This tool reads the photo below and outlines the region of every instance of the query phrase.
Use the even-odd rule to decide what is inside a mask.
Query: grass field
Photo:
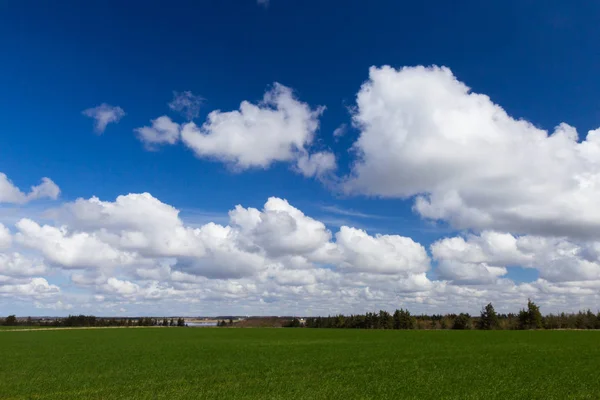
[[[145,329],[118,329],[0,332],[0,398],[5,399],[126,399],[288,399],[295,398],[312,399],[421,398],[442,399],[600,399],[600,332],[586,331],[396,331],[281,329],[149,328]]]

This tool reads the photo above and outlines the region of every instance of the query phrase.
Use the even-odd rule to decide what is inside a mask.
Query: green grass
[[[153,328],[147,329],[115,329],[9,332],[0,332],[0,399],[192,399],[196,398],[217,399],[401,399],[593,399],[600,398],[600,331],[384,331],[285,329],[235,329]]]

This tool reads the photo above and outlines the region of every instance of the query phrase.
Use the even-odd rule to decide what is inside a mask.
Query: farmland
[[[295,398],[318,399],[377,398],[488,399],[567,399],[594,399],[600,392],[600,332],[588,331],[407,331],[320,329],[119,328],[111,329],[0,332],[0,399],[134,398],[139,399],[214,398],[225,399],[282,399]]]

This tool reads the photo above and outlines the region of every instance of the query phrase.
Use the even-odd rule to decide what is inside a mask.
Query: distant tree
[[[169,326],[169,322],[168,322],[167,318],[163,318],[162,326]]]
[[[169,326],[175,326],[175,322],[173,318],[171,318],[169,324]]]
[[[521,310],[518,315],[519,325],[519,329],[539,329],[543,328],[543,319],[540,311],[538,306],[532,301],[528,298],[528,303],[527,310]]]
[[[445,316],[441,318],[440,323],[440,328],[443,329],[450,329],[452,326],[453,322],[453,318],[452,318],[448,316]]]
[[[374,329],[380,329],[380,323],[379,314],[377,313],[371,313],[371,328]]]
[[[17,324],[17,319],[15,315],[9,315],[6,319],[5,318],[4,325],[9,326],[16,326]]]
[[[185,320],[182,318],[178,318],[177,322],[177,326],[180,327],[184,327],[185,325]]]
[[[380,309],[379,316],[379,324],[381,329],[393,329],[394,327],[394,321],[393,316],[388,313],[387,311],[381,310]]]
[[[408,310],[401,309],[395,311],[393,317],[393,329],[415,329],[416,323],[416,319],[412,316]]]
[[[341,328],[345,327],[346,322],[346,318],[341,314],[335,316],[333,323],[333,327],[337,328]]]
[[[471,325],[471,318],[469,314],[465,313],[462,313],[455,317],[452,327],[452,329],[457,330],[463,330],[470,329]]]
[[[481,314],[478,325],[479,329],[488,330],[497,329],[499,325],[499,319],[491,302],[482,309]]]
[[[294,328],[298,328],[301,327],[300,320],[296,317],[289,321],[285,324],[284,323],[284,327]]]
[[[230,326],[233,325],[233,320],[231,317],[229,320],[229,324]]]

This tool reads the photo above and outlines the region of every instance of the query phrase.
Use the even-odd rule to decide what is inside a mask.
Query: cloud
[[[146,193],[131,193],[107,202],[95,197],[67,202],[52,213],[53,223],[40,223],[26,217],[16,223],[14,236],[5,226],[0,226],[4,246],[0,251],[0,297],[62,312],[69,312],[68,305],[97,314],[111,314],[124,307],[131,313],[198,314],[214,313],[275,314],[295,313],[309,315],[408,307],[415,312],[475,312],[491,300],[499,311],[516,311],[530,296],[547,311],[575,309],[595,305],[600,287],[600,243],[529,235],[518,236],[492,231],[441,239],[430,247],[434,268],[425,247],[411,238],[398,235],[370,234],[355,227],[344,225],[332,232],[321,220],[309,216],[283,198],[271,197],[259,208],[236,206],[231,210],[227,224],[207,223],[190,225],[181,217],[178,209]],[[540,279],[526,283],[515,283],[505,277],[514,265],[537,269]],[[63,289],[48,282],[48,275],[71,280]]]
[[[230,224],[225,226],[210,222],[198,227],[187,226],[178,216],[180,211],[145,193],[120,196],[113,202],[102,201],[97,198],[81,199],[66,204],[54,213],[55,218],[63,224],[58,226],[42,225],[25,218],[16,223],[15,243],[40,253],[53,267],[89,271],[72,275],[73,282],[83,285],[100,285],[118,269],[135,267],[137,276],[148,278],[167,278],[173,273],[217,279],[274,279],[280,281],[298,279],[298,274],[286,271],[293,270],[313,271],[307,280],[323,279],[324,267],[339,274],[356,272],[374,274],[395,274],[404,277],[428,270],[429,260],[422,246],[402,236],[372,236],[353,228],[344,227],[334,236],[323,223],[306,215],[283,199],[273,197],[268,199],[262,210],[238,206],[230,212]],[[276,274],[285,275],[279,279]]]
[[[347,216],[363,218],[368,219],[380,219],[385,217],[373,214],[365,213],[357,211],[345,209],[334,205],[322,205],[320,208],[325,211],[336,214]]]
[[[179,210],[158,200],[148,193],[120,195],[114,202],[102,201],[96,197],[88,199],[78,199],[74,202],[65,204],[56,216],[75,231],[80,232],[96,233],[99,238],[113,247],[136,253],[148,258],[160,256],[164,257],[185,256],[200,256],[206,253],[200,238],[201,230],[184,225],[179,216]]]
[[[41,309],[58,310],[56,311],[63,310],[69,310],[73,309],[73,305],[68,303],[64,303],[60,300],[57,301],[53,303],[44,303],[37,301],[34,304],[36,308]]]
[[[333,133],[333,135],[336,140],[343,136],[347,133],[347,124],[342,124],[336,128]]]
[[[206,121],[200,128],[193,122],[183,125],[181,132],[182,142],[195,152],[196,156],[221,161],[238,171],[254,168],[266,169],[275,162],[292,162],[302,157],[307,157],[299,164],[299,170],[304,173],[313,175],[325,169],[330,169],[334,161],[333,154],[323,153],[309,157],[307,147],[313,142],[315,133],[319,126],[319,117],[324,110],[323,106],[312,110],[308,104],[300,102],[295,98],[291,89],[276,82],[271,89],[266,92],[261,103],[256,105],[244,100],[241,104],[239,110],[227,112],[217,110],[209,113]]]
[[[10,248],[12,244],[12,236],[10,231],[1,223],[0,224],[0,250],[8,248]]]
[[[35,259],[29,258],[21,254],[15,252],[7,254],[0,253],[0,275],[15,277],[32,276],[38,276],[47,273],[47,268],[42,259]]]
[[[156,119],[151,120],[152,126],[145,126],[134,130],[136,133],[138,138],[145,146],[149,150],[154,150],[160,145],[170,144],[171,145],[177,143],[180,137],[180,126],[176,123],[166,116],[162,116]]]
[[[39,185],[33,186],[28,194],[24,193],[11,182],[5,174],[0,172],[0,203],[6,203],[23,204],[33,200],[42,199],[42,198],[57,199],[60,193],[60,189],[51,179],[44,177]]]
[[[38,277],[39,278],[33,278],[24,283],[18,283],[2,285],[0,283],[0,297],[5,297],[21,299],[26,298],[43,299],[57,294],[61,291],[59,287],[48,283],[46,279]]]
[[[323,177],[331,173],[335,170],[336,166],[335,156],[330,152],[319,152],[311,154],[304,154],[297,159],[296,170],[306,177]]]
[[[15,236],[18,243],[29,248],[40,251],[47,260],[65,268],[99,268],[132,264],[135,260],[135,254],[121,251],[104,242],[95,233],[79,232],[69,232],[68,228],[64,227],[59,228],[47,225],[41,226],[30,219],[22,219],[16,225],[18,232]]]
[[[96,133],[100,134],[104,132],[108,124],[113,123],[118,123],[122,117],[126,115],[124,111],[121,107],[116,106],[112,106],[103,102],[101,105],[91,108],[84,110],[82,114],[95,120],[94,129]]]
[[[179,113],[187,119],[191,121],[199,116],[200,108],[204,100],[202,97],[195,95],[190,91],[179,92],[175,91],[173,93],[173,99],[168,105],[170,109]]]
[[[369,79],[358,92],[354,123],[360,130],[360,136],[353,146],[358,158],[343,185],[346,192],[392,198],[410,198],[416,196],[414,208],[423,218],[447,221],[456,228],[481,230],[488,229],[526,234],[588,238],[597,237],[600,227],[600,211],[596,205],[600,192],[600,130],[590,131],[584,141],[579,142],[576,130],[563,122],[550,134],[526,121],[513,118],[485,95],[474,93],[454,76],[448,68],[428,67],[405,68],[398,70],[389,67],[373,68],[369,69]]]
[[[316,220],[306,216],[303,212],[289,204],[286,200],[271,196],[265,204],[262,211],[252,208],[244,208],[239,205],[230,212],[231,223],[238,228],[243,242],[248,242],[245,246],[251,248],[255,247],[263,249],[268,255],[274,258],[285,255],[304,255],[313,253],[326,246],[331,238],[331,233],[322,222]]]
[[[342,226],[336,236],[336,243],[342,255],[341,267],[363,272],[375,272],[385,274],[417,274],[426,272],[429,268],[429,258],[424,247],[409,238],[396,235],[382,235],[370,236],[363,230]]]
[[[270,2],[270,0],[257,0],[257,4],[266,8],[269,6]]]
[[[495,278],[506,274],[508,268],[515,266],[537,269],[541,279],[549,282],[560,283],[579,281],[600,281],[600,242],[575,242],[565,238],[533,236],[532,235],[514,236],[509,233],[502,233],[491,231],[485,231],[478,235],[472,235],[443,239],[432,244],[431,251],[434,258],[439,264],[439,270],[443,278],[460,282],[481,283],[493,282]]]

